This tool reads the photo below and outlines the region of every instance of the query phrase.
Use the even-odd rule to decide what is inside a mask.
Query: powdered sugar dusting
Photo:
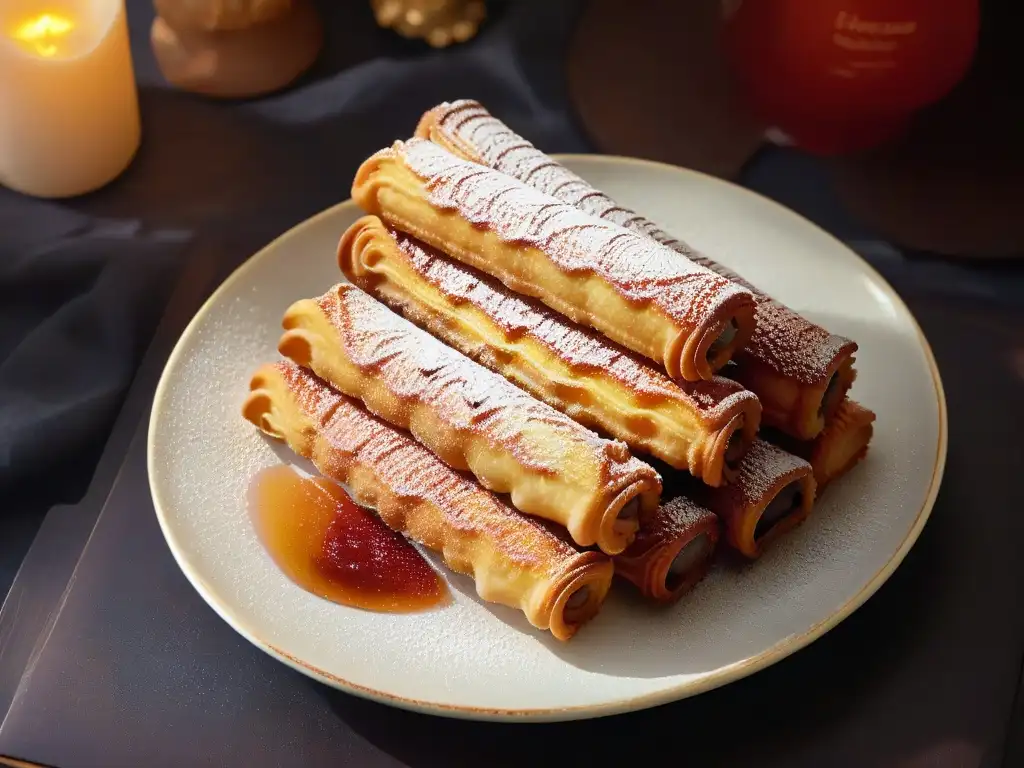
[[[838,358],[850,355],[858,348],[855,342],[831,333],[802,317],[785,306],[764,294],[757,294],[755,314],[756,323],[755,330],[744,352],[757,360],[770,365],[771,369],[798,382],[812,386],[819,385],[830,375]]]
[[[750,357],[783,375],[805,385],[819,385],[830,375],[837,358],[854,353],[857,347],[853,341],[830,333],[774,300],[733,271],[700,253],[638,214],[621,206],[577,175],[555,161],[488,113],[484,107],[475,101],[463,100],[438,106],[434,111],[436,128],[464,146],[473,150],[481,163],[509,175],[585,212],[646,236],[751,291],[756,303],[754,332],[745,349],[737,353],[736,358],[742,364],[743,357]]]
[[[609,478],[614,486],[643,477],[658,478],[653,469],[631,456],[623,442],[604,439],[492,372],[450,348],[351,285],[339,284],[316,301],[339,335],[349,361],[368,372],[398,398],[428,404],[435,415],[456,431],[484,435],[491,442],[502,445],[528,467],[553,474],[563,470],[570,455],[577,462],[587,455],[604,478]],[[540,444],[532,427],[543,423],[557,438]]]
[[[473,224],[487,228],[504,241],[526,244],[544,252],[558,268],[568,274],[594,275],[607,283],[630,302],[656,305],[668,318],[686,328],[701,327],[712,321],[726,302],[751,295],[744,288],[627,229],[596,218],[507,175],[457,157],[424,138],[395,144],[395,152],[413,172],[425,180],[433,206],[456,211]]]
[[[440,512],[447,527],[461,536],[486,539],[494,551],[512,563],[552,577],[564,571],[567,563],[580,557],[579,551],[553,532],[549,525],[520,513],[496,496],[449,467],[409,436],[368,413],[310,372],[289,361],[275,364],[274,369],[282,375],[288,395],[300,409],[317,424],[319,434],[330,446],[331,461],[354,463],[368,469],[394,494],[402,498],[429,503]],[[405,530],[405,521],[382,509],[386,522],[396,529]]]
[[[314,382],[321,382],[314,374],[289,361],[281,361],[272,367],[280,375],[287,390],[291,393],[296,405],[313,423],[321,425],[329,419],[332,413],[345,398],[323,382],[322,386],[314,386]]]
[[[605,194],[537,148],[493,116],[477,101],[461,100],[440,106],[434,110],[437,130],[453,138],[458,144],[474,151],[480,163],[517,179],[587,213],[653,239],[689,258],[700,255],[637,213],[621,206]],[[731,279],[739,277],[725,268],[711,268],[706,257],[703,265]],[[753,288],[740,279],[745,287]]]
[[[647,527],[637,537],[643,536],[645,540],[652,539],[665,542],[682,537],[696,528],[705,526],[710,522],[716,522],[717,518],[711,511],[686,496],[680,495],[663,502]]]
[[[324,680],[420,701],[425,709],[458,707],[469,716],[478,707],[522,721],[542,709],[580,707],[618,711],[634,700],[703,690],[726,670],[744,666],[753,656],[768,661],[835,615],[836,606],[855,606],[882,569],[891,568],[909,543],[907,536],[921,524],[939,443],[939,405],[911,314],[866,290],[855,305],[865,334],[859,398],[879,413],[879,426],[866,464],[831,487],[804,525],[775,541],[752,568],[713,568],[699,587],[675,604],[655,607],[629,589],[614,589],[597,617],[566,644],[533,629],[521,612],[481,601],[470,579],[447,573],[454,602],[441,610],[409,614],[372,613],[329,603],[296,587],[274,565],[255,534],[245,506],[246,488],[256,471],[290,460],[289,452],[264,437],[238,414],[253,369],[275,356],[282,311],[298,297],[318,295],[339,278],[333,253],[340,233],[361,214],[344,205],[318,224],[306,227],[252,259],[197,316],[170,359],[153,411],[150,464],[156,513],[181,566],[203,589],[204,597],[262,647],[282,648]],[[828,262],[835,253],[819,253],[820,238],[796,226],[779,241],[801,269]],[[718,210],[743,196],[726,187],[706,185]],[[790,218],[765,205],[766,221],[784,224]],[[722,240],[733,249],[745,239],[726,231]],[[606,191],[619,196],[625,180],[617,176]],[[828,314],[820,296],[809,298],[816,311]],[[877,284],[876,276],[856,265],[866,283]]]
[[[734,381],[721,376],[695,382],[676,382],[638,356],[600,335],[578,325],[543,305],[518,294],[475,270],[451,259],[412,237],[392,229],[391,233],[411,268],[440,291],[454,304],[469,303],[495,322],[510,339],[529,337],[550,349],[562,362],[583,374],[599,373],[613,378],[627,386],[633,393],[675,400],[698,414],[707,422],[715,424],[728,417],[746,402],[756,400],[756,396]]]
[[[783,478],[790,477],[790,481],[811,473],[811,467],[808,462],[765,441],[759,439],[754,441],[747,453],[741,461],[738,476],[729,488],[741,497],[744,506],[762,501],[771,488]]]

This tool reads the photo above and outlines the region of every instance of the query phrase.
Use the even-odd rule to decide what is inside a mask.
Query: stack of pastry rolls
[[[833,334],[800,316],[746,281],[742,277],[659,228],[656,224],[619,204],[522,138],[486,111],[478,102],[466,100],[439,105],[422,116],[415,135],[429,139],[461,157],[505,173],[597,218],[614,223],[659,242],[688,262],[698,263],[752,292],[756,308],[756,323],[748,341],[734,356],[730,375],[756,394],[762,403],[764,423],[802,441],[816,439],[855,381],[854,357],[857,347],[856,342]]]
[[[368,412],[358,401],[342,394],[309,370],[290,361],[264,365],[253,375],[242,415],[269,436],[285,441],[298,455],[311,460],[324,475],[347,485],[356,501],[376,509],[383,522],[439,554],[453,571],[471,576],[482,599],[520,609],[534,626],[565,640],[597,613],[611,585],[613,566],[608,556],[596,551],[582,551],[539,520],[519,513],[511,504],[445,463],[408,434]]]
[[[481,598],[520,609],[533,625],[565,640],[600,610],[614,572],[654,600],[672,602],[703,578],[721,541],[750,558],[811,513],[817,487],[849,469],[867,449],[862,427],[846,429],[854,405],[844,397],[852,378],[852,342],[835,342],[834,374],[820,387],[781,364],[769,374],[755,373],[760,326],[780,306],[740,279],[672,241],[636,214],[626,211],[517,136],[473,102],[440,105],[423,116],[414,138],[397,142],[368,158],[356,173],[351,195],[365,212],[340,238],[337,263],[347,280],[286,310],[279,349],[287,362],[264,366],[254,375],[242,414],[266,434],[285,441],[329,476],[349,485],[358,501],[376,507],[385,523],[439,553],[452,570],[473,576]],[[762,421],[795,442],[786,450],[763,440]],[[666,472],[689,478],[684,494],[664,494]],[[792,334],[793,343],[816,343],[820,333]],[[808,350],[791,349],[781,356],[796,360]]]
[[[702,265],[751,292],[755,305],[755,326],[746,344],[738,348],[723,373],[757,396],[761,405],[765,439],[810,463],[817,493],[848,471],[864,457],[873,432],[874,413],[847,397],[855,378],[856,342],[827,331],[770,297],[735,272],[719,264],[638,213],[624,207],[524,139],[473,100],[439,104],[422,115],[415,136],[430,140],[461,158],[506,174],[586,213],[652,239],[689,261]],[[744,547],[749,555],[760,551],[749,539]]]

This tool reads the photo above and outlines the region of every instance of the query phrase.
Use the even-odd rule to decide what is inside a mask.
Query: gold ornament
[[[474,36],[487,13],[484,0],[371,0],[374,13],[378,24],[383,27],[392,29],[403,37],[426,40],[433,47],[441,48],[456,43],[464,42]]]

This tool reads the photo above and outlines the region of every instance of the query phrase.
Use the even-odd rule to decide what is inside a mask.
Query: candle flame
[[[54,57],[58,51],[57,41],[74,29],[74,23],[68,18],[55,14],[46,13],[24,22],[14,30],[13,37],[17,40],[27,45],[40,55],[44,57]]]

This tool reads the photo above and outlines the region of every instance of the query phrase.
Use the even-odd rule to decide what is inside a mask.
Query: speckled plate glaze
[[[573,156],[560,158],[572,169],[626,205],[640,211],[820,324],[860,342],[853,396],[879,414],[868,459],[830,489],[809,520],[745,570],[717,568],[690,595],[668,610],[644,604],[625,587],[616,587],[600,615],[567,644],[532,629],[517,611],[480,602],[469,578],[448,575],[455,600],[444,609],[411,615],[376,614],[335,605],[302,591],[282,575],[258,543],[244,504],[248,482],[259,469],[288,459],[288,453],[259,435],[239,414],[251,372],[263,361],[275,359],[282,313],[295,299],[317,295],[342,278],[335,263],[336,241],[359,213],[353,202],[342,203],[291,230],[241,266],[204,305],[180,339],[164,371],[152,409],[148,450],[150,485],[159,522],[178,564],[204,599],[239,633],[274,657],[329,685],[400,707],[469,719],[560,720],[600,716],[648,707],[703,692],[758,671],[812,642],[853,612],[893,573],[922,530],[938,491],[946,453],[946,411],[940,378],[927,343],[907,308],[878,274],[841,243],[785,208],[734,185],[693,172],[649,162],[607,157]]]

